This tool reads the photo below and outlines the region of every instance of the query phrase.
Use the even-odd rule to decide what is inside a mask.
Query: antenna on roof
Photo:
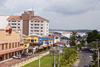
[[[32,10],[33,12],[33,8],[32,6]]]

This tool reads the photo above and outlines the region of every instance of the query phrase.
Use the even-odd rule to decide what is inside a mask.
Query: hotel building
[[[13,30],[12,29],[10,25],[7,25],[5,29],[0,29],[0,61],[6,60],[11,58],[13,56],[20,55],[24,52],[23,51],[27,49],[27,48],[24,47],[24,44],[20,43],[20,33]]]
[[[48,35],[49,33],[49,20],[46,19],[39,16],[34,16],[34,11],[24,11],[24,13],[20,16],[10,16],[12,15],[8,16],[0,16],[0,23],[1,21],[3,26],[4,26],[8,24],[12,27],[12,30],[20,31],[18,30],[21,29],[21,34],[28,35],[30,35],[34,33],[34,34],[43,35]]]

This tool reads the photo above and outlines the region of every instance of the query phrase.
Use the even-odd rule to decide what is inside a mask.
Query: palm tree
[[[76,46],[75,40],[76,41],[77,32],[74,32],[74,30],[70,36],[70,42],[72,46]]]

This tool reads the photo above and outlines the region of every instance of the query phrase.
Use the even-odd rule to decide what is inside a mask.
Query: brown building
[[[12,57],[10,56],[20,55],[21,54],[23,50],[28,49],[26,48],[25,48],[22,46],[23,44],[20,45],[20,34],[17,32],[13,30],[12,29],[10,25],[7,25],[5,29],[0,29],[0,61],[7,60],[5,59],[9,59]]]

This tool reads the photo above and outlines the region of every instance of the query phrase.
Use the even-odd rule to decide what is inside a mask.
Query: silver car
[[[21,55],[17,55],[12,57],[15,59],[21,59]]]

